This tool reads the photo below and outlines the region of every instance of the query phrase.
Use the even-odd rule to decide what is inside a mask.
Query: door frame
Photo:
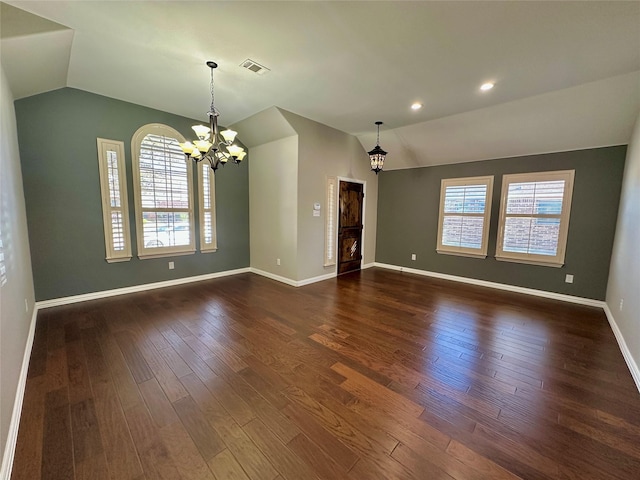
[[[337,182],[336,194],[337,198],[335,212],[333,212],[336,226],[335,230],[334,247],[336,254],[335,272],[337,276],[339,264],[339,259],[337,258],[338,246],[339,215],[340,203],[339,205],[340,197],[340,192],[341,182],[357,183],[363,185],[363,192],[364,196],[362,204],[362,223],[361,246],[361,254],[360,269],[362,269],[364,264],[364,251],[366,228],[365,218],[367,197],[368,197],[366,189],[367,185],[367,181],[363,180],[340,176],[336,176]]]

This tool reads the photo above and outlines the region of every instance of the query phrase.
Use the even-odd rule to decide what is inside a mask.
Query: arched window
[[[139,258],[148,258],[195,253],[195,227],[192,162],[187,161],[178,143],[185,141],[184,137],[173,128],[160,124],[147,124],[137,130],[132,139],[132,157],[138,254]]]

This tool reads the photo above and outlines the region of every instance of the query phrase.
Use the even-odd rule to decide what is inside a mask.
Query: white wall
[[[34,308],[34,291],[27,228],[25,205],[17,136],[15,113],[13,103],[14,99],[8,85],[4,70],[2,68],[0,83],[1,90],[0,107],[1,122],[0,131],[0,238],[2,242],[2,254],[4,266],[4,274],[0,271],[0,451],[4,453],[8,438],[21,369]],[[8,466],[3,453],[3,469]],[[7,471],[2,470],[0,477]],[[12,435],[18,432],[11,431]]]
[[[297,265],[297,220],[298,192],[297,188],[298,166],[298,137],[294,135],[253,147],[249,152],[250,241],[250,267],[290,279],[296,279]],[[280,267],[276,263],[276,258],[280,259]]]
[[[369,157],[356,137],[303,117],[281,110],[282,114],[299,135],[298,174],[298,265],[297,280],[303,280],[335,272],[336,266],[324,267],[325,224],[327,212],[326,199],[326,179],[330,176],[347,178],[365,182],[364,243],[363,253],[364,263],[373,263],[375,259],[378,177],[371,171]],[[312,217],[312,207],[318,201],[322,206],[321,217]]]
[[[627,153],[620,205],[606,297],[607,304],[623,337],[629,353],[632,358],[632,370],[637,384],[640,389],[640,371],[638,367],[640,363],[640,115],[638,115]],[[625,302],[620,310],[620,300]]]

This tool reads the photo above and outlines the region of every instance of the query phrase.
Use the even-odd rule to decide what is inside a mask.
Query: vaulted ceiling
[[[375,120],[383,120],[380,143],[389,153],[386,169],[403,168],[627,143],[640,107],[640,2],[502,2],[306,1],[302,2],[244,1],[126,1],[8,1],[2,8],[2,64],[16,98],[68,86],[202,120],[210,104],[208,59],[216,61],[216,101],[223,125],[231,125],[268,108],[276,106],[357,136],[367,150],[375,145]],[[271,69],[261,76],[239,66],[248,58]],[[479,86],[488,81],[496,83],[493,89],[482,93]],[[417,112],[409,108],[414,101],[424,104]]]

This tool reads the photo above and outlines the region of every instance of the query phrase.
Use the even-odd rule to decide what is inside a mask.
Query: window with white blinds
[[[493,183],[493,176],[484,176],[449,179],[442,179],[441,187],[437,253],[450,254],[485,258],[487,254],[489,224]]]
[[[208,162],[198,162],[199,200],[199,215],[200,219],[199,223],[200,231],[200,251],[205,252],[213,252],[217,250],[216,222],[215,203],[215,173],[210,167]]]
[[[114,262],[127,261],[131,259],[131,246],[129,226],[128,201],[126,183],[124,151],[124,142],[97,138],[97,145],[102,204],[106,257],[107,262]]]
[[[502,196],[496,259],[502,260],[560,267],[564,262],[574,177],[574,170],[507,175],[503,177]]]
[[[331,177],[327,178],[326,205],[325,240],[325,247],[324,266],[331,266],[336,264],[336,257],[335,253],[337,240],[336,233],[336,223],[337,219],[336,204],[337,193],[336,189],[337,181],[336,177]]]
[[[139,258],[150,258],[195,252],[195,234],[193,198],[192,162],[187,161],[178,143],[185,141],[183,136],[173,128],[160,124],[150,124],[142,127],[134,134],[132,141],[134,184],[138,254]]]

